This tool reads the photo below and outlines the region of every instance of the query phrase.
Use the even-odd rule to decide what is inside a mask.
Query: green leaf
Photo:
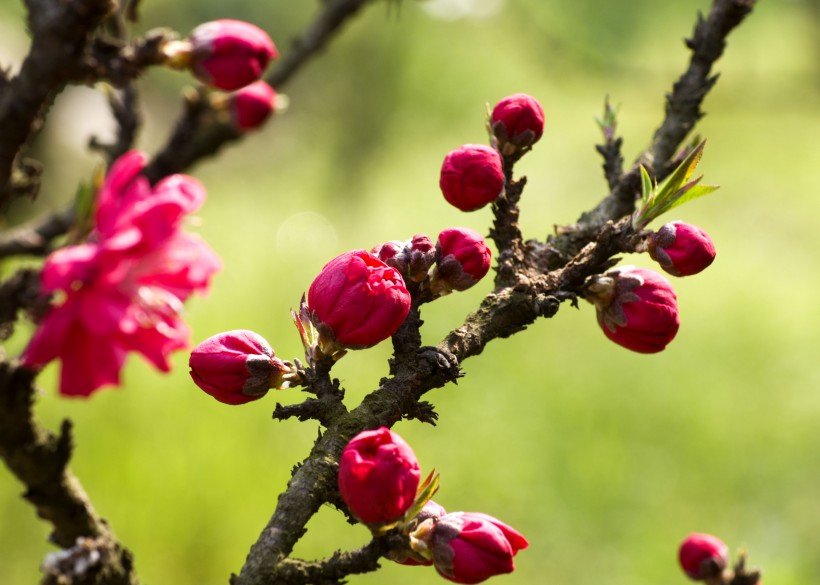
[[[652,179],[644,166],[640,165],[641,176],[642,182],[642,199],[646,204],[649,200],[653,193],[654,188]]]
[[[645,228],[651,221],[670,210],[684,203],[711,193],[716,190],[717,186],[698,185],[702,178],[691,179],[702,156],[706,141],[704,140],[697,145],[662,183],[653,185],[653,181],[644,167],[640,166],[642,181],[642,199],[644,204],[633,216],[633,227],[638,230]]]

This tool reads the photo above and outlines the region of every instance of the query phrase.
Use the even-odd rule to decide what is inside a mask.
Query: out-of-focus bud
[[[334,345],[354,349],[366,348],[392,336],[404,322],[410,310],[411,298],[400,273],[364,250],[354,250],[340,255],[324,266],[309,288],[307,303],[320,337],[320,344],[326,354],[331,355]]]
[[[683,570],[691,579],[700,581],[720,576],[729,561],[729,550],[725,543],[713,535],[693,533],[687,536],[682,543],[679,550],[679,561]]]
[[[648,250],[650,255],[666,272],[675,276],[687,276],[699,273],[710,265],[714,260],[716,253],[713,242],[704,230],[694,225],[678,221],[674,221],[663,225],[658,231],[650,235],[648,242]]]
[[[511,527],[488,515],[480,513],[455,512],[421,523],[410,537],[426,544],[436,569],[440,575],[453,582],[465,584],[479,583],[493,576],[512,572],[515,568],[513,558],[519,550],[527,548],[528,543],[525,537]]]
[[[232,125],[240,132],[246,132],[261,127],[276,110],[278,96],[274,89],[264,81],[257,81],[240,89],[228,97],[227,105]]]
[[[669,282],[661,275],[651,270],[629,266],[612,269],[603,275],[591,277],[585,285],[585,297],[596,306],[599,325],[609,339],[622,346],[639,353],[655,353],[663,350],[675,336],[679,328],[679,319],[676,295]]]
[[[340,494],[353,515],[362,522],[371,526],[390,523],[399,519],[413,505],[420,479],[420,470],[418,462],[410,446],[397,434],[384,427],[374,430],[361,432],[350,441],[342,452],[339,464],[338,485]]]
[[[436,245],[436,265],[434,269],[431,286],[435,294],[445,294],[453,290],[463,291],[471,287],[487,274],[491,261],[491,251],[486,245],[482,236],[473,230],[466,228],[450,228],[440,232]]]
[[[266,340],[254,332],[247,330],[234,330],[215,335],[200,343],[191,353],[189,361],[190,373],[193,380],[200,388],[220,402],[233,405],[242,404],[258,399],[265,395],[271,387],[280,387],[291,370],[287,364],[274,356],[274,351]]]
[[[530,95],[519,93],[507,97],[498,102],[493,109],[490,120],[491,130],[497,141],[501,153],[507,156],[530,147],[543,135],[545,116],[540,103]]]
[[[257,81],[262,75],[270,60],[279,56],[275,46],[265,31],[254,25],[246,22],[228,19],[222,19],[201,24],[192,31],[189,38],[191,50],[187,63],[195,77],[206,84],[227,91],[233,91]],[[180,57],[176,54],[175,58],[179,63]]]
[[[400,564],[409,566],[428,565],[433,565],[432,561],[427,543],[412,536],[410,538],[410,548],[389,551],[388,558]],[[446,510],[440,505],[432,500],[429,500],[415,517],[413,526],[417,528],[423,523],[428,520],[434,521],[446,514]],[[427,535],[431,530],[425,529],[422,534]],[[435,524],[429,523],[426,526],[430,528]]]
[[[483,145],[467,144],[447,154],[442,165],[440,177],[440,187],[445,198],[449,203],[463,211],[474,211],[496,200],[504,190],[504,176],[502,159],[498,151],[488,146]]]

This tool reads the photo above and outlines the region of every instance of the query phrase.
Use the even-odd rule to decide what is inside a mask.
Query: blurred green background
[[[428,395],[441,415],[437,428],[406,421],[395,427],[413,446],[425,471],[436,467],[443,479],[437,499],[447,510],[487,511],[523,531],[532,545],[518,556],[516,573],[496,579],[498,584],[655,585],[687,582],[675,563],[678,543],[689,531],[712,532],[736,549],[746,546],[770,585],[820,584],[820,313],[817,298],[820,201],[820,2],[763,0],[748,21],[732,35],[699,130],[709,141],[701,168],[719,192],[675,211],[675,217],[704,227],[717,243],[718,259],[705,274],[675,282],[683,324],[676,340],[661,355],[634,355],[603,338],[590,305],[570,308],[510,339],[493,342],[482,355],[464,363],[465,379]],[[464,215],[445,203],[436,184],[443,154],[466,142],[484,142],[484,106],[517,91],[538,97],[548,116],[545,137],[517,168],[530,179],[521,207],[525,236],[544,238],[555,224],[569,224],[607,192],[593,144],[600,139],[594,121],[607,94],[620,107],[620,127],[629,161],[646,145],[663,112],[663,97],[689,60],[682,42],[707,0],[658,3],[648,0],[429,0],[369,7],[286,89],[292,107],[260,132],[192,171],[210,191],[197,228],[225,262],[208,296],[189,303],[187,315],[196,342],[225,329],[251,328],[266,336],[282,358],[302,355],[289,313],[324,262],[344,251],[460,225],[487,233],[490,209]],[[88,401],[62,399],[55,393],[55,366],[44,371],[38,413],[52,430],[66,416],[75,422],[77,450],[71,464],[99,510],[134,553],[140,576],[148,584],[224,583],[239,567],[272,512],[293,465],[303,459],[317,434],[317,424],[270,421],[275,402],[294,403],[305,397],[297,390],[279,392],[241,408],[219,404],[192,385],[181,353],[172,376],[162,376],[134,357],[126,368],[124,389],[101,391]],[[105,137],[112,124],[98,96],[88,88],[62,94],[37,148],[49,167],[40,207],[68,200],[76,182],[89,176],[96,159],[84,146],[92,132]],[[250,20],[268,30],[283,52],[316,11],[319,2],[155,2],[143,1],[143,29],[166,25],[185,32],[200,22],[225,16]],[[22,487],[4,468],[0,473],[0,584],[34,584],[45,553],[48,528],[20,498]],[[160,147],[179,108],[178,92],[190,79],[180,72],[150,71],[143,79],[146,123],[139,146],[150,151]],[[368,535],[328,507],[315,518],[295,553],[312,559],[365,543]],[[356,405],[386,371],[389,343],[350,354],[333,370],[346,387],[349,407]],[[436,344],[491,287],[485,282],[424,308],[424,342]],[[15,68],[26,48],[21,6],[5,0],[0,5],[0,56]],[[349,579],[352,584],[441,583],[434,570],[386,564],[381,572]],[[18,353],[31,329],[23,327],[8,348]],[[631,256],[624,261],[649,266],[649,258]]]

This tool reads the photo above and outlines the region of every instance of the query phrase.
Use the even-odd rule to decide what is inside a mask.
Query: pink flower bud
[[[440,177],[440,187],[445,198],[449,203],[463,211],[474,211],[496,200],[504,190],[504,176],[502,160],[499,152],[489,146],[481,145],[467,144],[447,154],[443,162]]]
[[[240,133],[260,128],[276,109],[277,95],[274,89],[264,81],[257,81],[238,90],[228,98],[228,107],[233,125]]]
[[[518,93],[507,97],[498,102],[493,109],[490,122],[493,133],[498,141],[502,153],[509,155],[529,147],[541,138],[543,132],[545,119],[543,110],[539,102],[533,97],[522,93]]]
[[[488,273],[491,261],[491,251],[486,245],[482,236],[473,230],[466,228],[450,228],[440,232],[436,245],[436,265],[433,276],[434,288],[443,286],[445,291],[455,290],[462,291],[471,287]]]
[[[705,580],[712,577],[718,577],[726,567],[729,561],[729,550],[725,543],[712,535],[693,533],[686,537],[679,548],[679,561],[684,572],[693,580]]]
[[[443,515],[432,526],[432,530],[428,537],[428,544],[435,567],[440,575],[453,582],[465,584],[479,583],[493,576],[512,572],[514,568],[513,558],[519,550],[527,548],[528,543],[524,536],[509,526],[490,516],[480,513],[457,512]],[[426,527],[422,526],[417,532],[423,532]]]
[[[223,19],[201,24],[194,29],[189,37],[192,47],[190,67],[195,77],[206,84],[227,91],[236,90],[260,79],[270,60],[279,56],[275,46],[265,31],[254,25],[243,21]]]
[[[326,264],[310,286],[308,293],[308,306],[314,317],[314,322],[321,336],[330,341],[352,349],[366,348],[392,336],[404,322],[410,310],[411,299],[400,273],[364,250],[354,250],[340,255]]]
[[[342,452],[339,464],[338,485],[340,494],[354,516],[364,523],[372,525],[392,522],[398,519],[413,505],[420,479],[420,470],[418,462],[410,446],[398,435],[385,427],[374,430],[361,432],[352,439]]]
[[[699,227],[679,221],[675,221],[664,225],[649,237],[648,246],[649,254],[666,272],[675,276],[685,276],[697,274],[712,264],[716,254],[713,242],[705,232]]]
[[[679,328],[679,320],[676,296],[669,282],[661,275],[651,270],[629,266],[612,269],[603,275],[591,278],[586,287],[587,299],[596,305],[598,321],[606,336],[617,344],[639,353],[655,353],[663,350],[675,336]]]
[[[256,333],[246,330],[234,330],[215,335],[200,343],[191,353],[189,361],[191,377],[200,388],[220,402],[233,405],[242,404],[261,398],[273,386],[277,386],[286,367],[284,363],[274,356],[274,352],[266,340]]]

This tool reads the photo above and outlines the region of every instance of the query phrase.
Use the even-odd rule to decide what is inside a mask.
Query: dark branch
[[[145,172],[153,183],[170,174],[183,172],[204,158],[216,155],[223,147],[241,137],[233,128],[221,121],[201,92],[196,100],[191,96],[186,96],[185,112],[168,142]],[[330,0],[324,3],[323,9],[304,34],[295,40],[292,51],[284,56],[277,67],[265,80],[278,91],[317,53],[326,46],[336,32],[370,0]]]
[[[30,52],[23,63],[19,74],[4,85],[0,101],[0,126],[3,130],[3,136],[0,142],[0,208],[4,207],[16,189],[12,182],[14,165],[23,146],[41,125],[40,117],[44,115],[56,95],[62,90],[72,77],[82,60],[92,33],[113,6],[110,0],[80,0],[73,2],[55,2],[47,0],[27,0],[28,24],[33,36]]]
[[[406,343],[394,339],[395,354],[391,363],[390,378],[382,380],[378,389],[368,395],[357,408],[334,419],[316,443],[307,459],[295,469],[287,489],[280,497],[275,512],[252,549],[240,574],[232,579],[232,585],[260,585],[264,583],[310,583],[309,577],[301,573],[277,573],[303,533],[308,521],[324,502],[332,502],[336,493],[336,467],[339,455],[349,439],[362,430],[384,425],[389,427],[418,409],[419,399],[428,391],[459,379],[461,361],[482,352],[487,343],[494,339],[507,337],[525,328],[541,317],[553,317],[564,300],[575,302],[586,277],[606,270],[617,262],[616,254],[635,250],[639,240],[629,220],[640,185],[632,172],[623,175],[613,190],[593,212],[584,215],[578,223],[553,241],[561,246],[560,253],[548,244],[532,241],[522,244],[518,224],[518,203],[524,183],[512,181],[512,168],[509,164],[507,195],[494,206],[495,220],[492,235],[499,248],[499,270],[494,291],[485,297],[478,311],[468,316],[463,325],[449,334],[436,348],[420,348],[415,352],[404,351]],[[724,45],[714,40],[723,37],[741,20],[736,17],[741,5],[751,6],[750,2],[716,0],[714,11],[695,40],[711,47]],[[656,161],[666,165],[671,156],[659,147],[650,151]],[[665,120],[656,135],[686,136],[688,128],[672,133],[662,130],[670,123]],[[712,50],[706,53],[713,62],[721,52]],[[412,327],[422,324],[416,314]],[[703,59],[703,51],[696,50],[697,59]],[[700,85],[707,88],[712,86],[703,81]],[[734,5],[734,12],[725,9]]]
[[[10,470],[27,487],[23,497],[34,505],[40,517],[52,524],[54,530],[50,539],[61,548],[70,549],[85,537],[97,540],[108,553],[109,563],[94,569],[116,578],[100,582],[134,585],[138,582],[132,566],[131,553],[119,543],[110,528],[97,514],[79,482],[68,469],[67,465],[73,449],[73,444],[70,421],[64,421],[58,436],[41,428],[34,419],[33,408],[35,390],[34,379],[36,374],[0,356],[0,455]],[[86,580],[70,582],[94,583]]]
[[[672,162],[676,151],[699,119],[704,115],[701,109],[703,100],[718,78],[711,75],[712,67],[722,54],[726,44],[726,37],[751,12],[756,0],[714,0],[709,16],[705,20],[699,15],[692,38],[686,41],[692,54],[688,68],[674,85],[671,93],[667,95],[667,104],[665,118],[654,134],[651,146],[638,158],[638,162],[620,178],[615,188],[592,210],[582,214],[576,227],[549,241],[565,255],[572,256],[595,235],[607,221],[614,221],[634,211],[635,203],[640,194],[640,173],[638,163],[648,167],[659,181],[666,177],[674,168]]]
[[[73,222],[74,213],[73,206],[60,212],[48,215],[38,220],[38,222],[30,225],[17,228],[0,237],[0,258],[17,255],[45,256],[52,250],[52,241],[56,238],[67,233]]]

